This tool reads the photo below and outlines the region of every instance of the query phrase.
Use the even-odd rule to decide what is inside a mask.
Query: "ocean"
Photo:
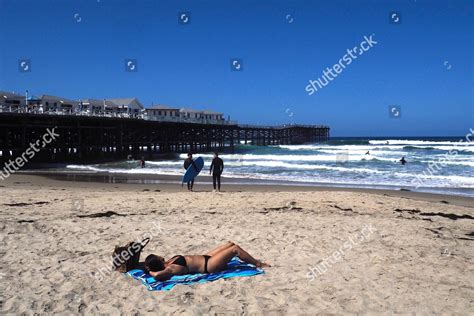
[[[270,180],[285,184],[394,189],[405,189],[424,192],[434,192],[470,196],[474,196],[474,144],[462,137],[410,138],[403,137],[397,138],[331,138],[329,142],[300,145],[257,146],[239,144],[233,153],[223,153],[219,156],[224,160],[225,166],[224,176],[234,178],[258,180],[264,182]],[[182,164],[186,154],[181,154],[171,159],[155,161],[146,161],[146,168],[139,168],[137,162],[130,160],[104,164],[84,165],[67,165],[67,171],[85,171],[93,173],[130,174],[153,174],[182,175],[184,170]],[[198,153],[195,157],[202,156],[205,161],[205,169],[208,170],[212,157],[212,153]],[[399,160],[404,156],[407,163],[403,166]]]

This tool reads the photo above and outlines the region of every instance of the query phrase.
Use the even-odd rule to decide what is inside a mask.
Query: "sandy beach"
[[[210,186],[197,187],[198,192],[187,193],[174,185],[116,184],[60,181],[32,175],[14,175],[0,184],[2,256],[1,274],[2,314],[35,313],[125,314],[210,315],[225,314],[284,315],[379,313],[468,314],[473,310],[474,285],[473,270],[474,211],[472,199],[409,192],[361,191],[275,186],[232,186],[231,192],[209,193]],[[117,273],[97,274],[100,268],[110,266],[113,247],[151,233],[153,238],[142,254],[142,258],[153,252],[168,257],[177,254],[200,254],[225,241],[233,240],[255,256],[272,264],[263,275],[229,279],[191,286],[178,286],[168,292],[149,291],[135,280]]]

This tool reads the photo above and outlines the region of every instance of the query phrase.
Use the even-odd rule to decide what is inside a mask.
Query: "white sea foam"
[[[332,162],[336,163],[342,160],[353,161],[361,161],[378,160],[392,162],[396,162],[396,160],[388,158],[371,156],[367,155],[351,155],[349,151],[348,156],[335,154],[331,155],[274,155],[242,154],[220,155],[224,160],[229,159],[244,161],[263,161],[267,160],[274,161],[281,161],[304,162]],[[212,159],[212,155],[208,154],[200,154],[196,156],[202,157],[206,160]],[[183,158],[187,155],[183,154],[182,153],[181,157]]]
[[[137,174],[155,174],[159,175],[163,174],[174,175],[182,175],[181,170],[177,170],[166,168],[136,168],[132,169],[118,168],[104,168],[92,166],[72,165],[67,165],[66,169],[91,171],[108,173]]]
[[[469,152],[474,152],[474,142],[469,143],[453,142],[452,143],[446,142],[441,142],[437,143],[433,142],[427,142],[425,143],[407,143],[393,144],[380,146],[384,144],[375,143],[372,145],[281,145],[280,148],[292,151],[345,151],[343,150],[352,151],[363,151],[386,150],[407,151],[408,147],[412,149],[431,149],[447,151],[455,150]]]
[[[456,146],[473,145],[473,142],[461,141],[435,141],[413,140],[406,140],[394,139],[392,140],[369,140],[369,143],[375,145],[380,145],[387,144],[387,142],[391,145],[422,145],[426,146],[435,145],[451,145]]]
[[[399,174],[395,177],[379,178],[367,178],[362,182],[351,178],[337,177],[333,177],[329,178],[316,175],[309,177],[303,177],[299,175],[282,175],[254,174],[247,174],[231,173],[226,176],[238,178],[245,177],[245,178],[266,180],[289,181],[293,182],[316,183],[358,185],[379,185],[407,187],[413,186],[412,180],[414,176],[410,174]],[[455,183],[457,188],[461,188],[474,189],[474,178],[459,176],[426,176],[422,175],[422,178],[437,180],[430,183],[427,181],[428,186],[444,188],[452,188]]]

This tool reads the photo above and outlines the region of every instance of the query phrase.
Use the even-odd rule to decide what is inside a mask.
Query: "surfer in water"
[[[221,184],[221,175],[224,169],[224,164],[222,159],[218,157],[218,153],[216,151],[210,167],[210,175],[212,171],[214,192],[216,191],[216,181],[217,183],[217,188],[218,192],[220,192]]]
[[[400,163],[403,165],[405,165],[407,162],[405,159],[404,155],[400,160]]]
[[[188,157],[189,158],[185,159],[184,164],[183,166],[186,171],[191,164],[192,164],[196,171],[198,171],[198,170],[192,157],[192,153],[189,152],[187,155]],[[187,182],[187,187],[189,191],[193,191],[194,179]]]
[[[145,161],[144,157],[142,157],[139,163],[139,165],[141,168],[145,168]]]
[[[145,271],[158,281],[165,281],[176,275],[182,275],[196,273],[202,273],[207,274],[220,272],[225,270],[229,261],[236,256],[246,263],[252,264],[259,268],[271,266],[254,258],[247,252],[233,242],[228,242],[210,251],[204,255],[177,255],[165,261],[163,257],[153,254],[147,256],[144,263]]]

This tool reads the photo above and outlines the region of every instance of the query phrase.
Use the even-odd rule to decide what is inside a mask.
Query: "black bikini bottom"
[[[208,262],[211,257],[212,256],[205,255],[203,256],[205,261],[204,266],[204,272],[207,274],[209,274],[208,269]]]

